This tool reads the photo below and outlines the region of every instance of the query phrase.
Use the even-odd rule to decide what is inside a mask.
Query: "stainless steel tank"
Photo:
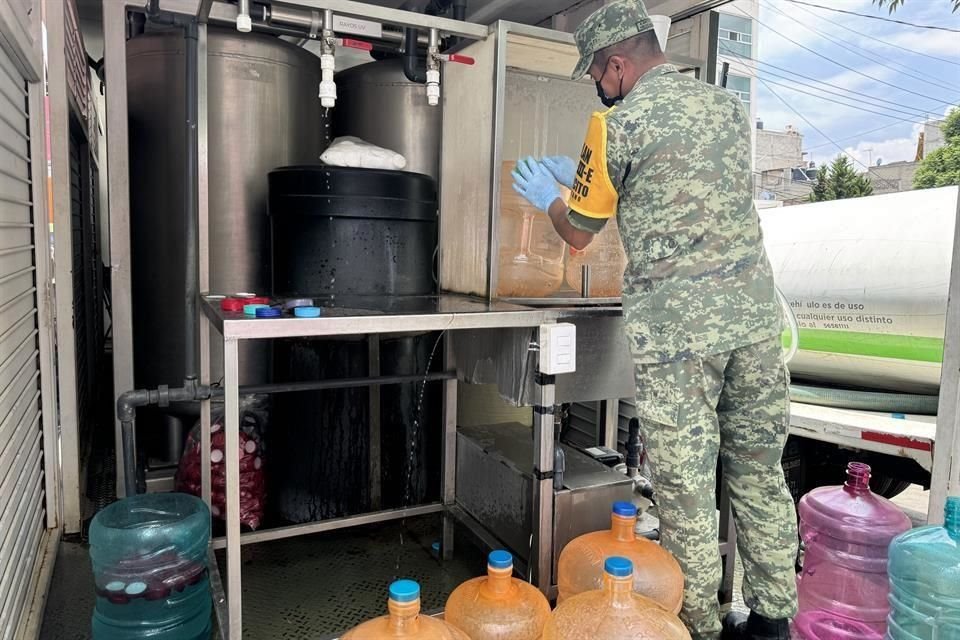
[[[336,75],[338,101],[333,113],[334,136],[355,136],[377,145],[396,151],[407,158],[406,171],[425,174],[438,180],[442,108],[428,106],[425,85],[410,83],[403,73],[401,60],[395,59],[374,62],[351,68]]]
[[[268,171],[281,166],[317,162],[327,138],[326,118],[316,94],[320,79],[320,59],[300,48],[270,36],[209,29],[208,42],[208,123],[210,291],[225,293],[244,292],[269,293],[271,288],[270,229],[267,214]],[[127,51],[130,140],[130,175],[135,377],[139,388],[181,383],[184,373],[184,258],[183,165],[185,156],[183,39],[180,33],[142,35],[128,41]],[[269,376],[269,346],[263,342],[241,346],[241,383],[265,381]],[[213,349],[213,380],[219,379],[222,359],[219,349]]]

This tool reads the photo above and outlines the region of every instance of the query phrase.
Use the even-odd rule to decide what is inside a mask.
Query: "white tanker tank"
[[[960,203],[960,187],[943,188],[762,210],[761,217],[766,246],[779,286],[798,320],[801,349],[789,366],[795,378],[841,387],[889,390],[908,393],[935,394],[939,388],[954,234]]]

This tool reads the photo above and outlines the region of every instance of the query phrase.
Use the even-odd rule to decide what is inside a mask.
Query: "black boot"
[[[770,619],[751,611],[748,616],[738,612],[731,612],[724,618],[722,640],[790,640],[789,619]]]

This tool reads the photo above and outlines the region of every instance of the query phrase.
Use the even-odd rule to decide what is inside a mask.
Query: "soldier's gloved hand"
[[[541,163],[553,176],[560,184],[572,190],[576,177],[577,162],[573,158],[566,156],[550,156],[542,158]]]
[[[558,185],[553,175],[543,165],[532,158],[528,157],[518,162],[515,169],[511,174],[514,180],[513,188],[532,205],[541,211],[548,212],[551,205],[555,200],[561,198],[561,193]]]

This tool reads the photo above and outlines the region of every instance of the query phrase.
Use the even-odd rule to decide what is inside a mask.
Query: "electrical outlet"
[[[541,325],[539,332],[540,346],[540,361],[539,366],[540,372],[549,375],[572,373],[576,371],[576,325],[568,323],[560,323],[548,325]]]

